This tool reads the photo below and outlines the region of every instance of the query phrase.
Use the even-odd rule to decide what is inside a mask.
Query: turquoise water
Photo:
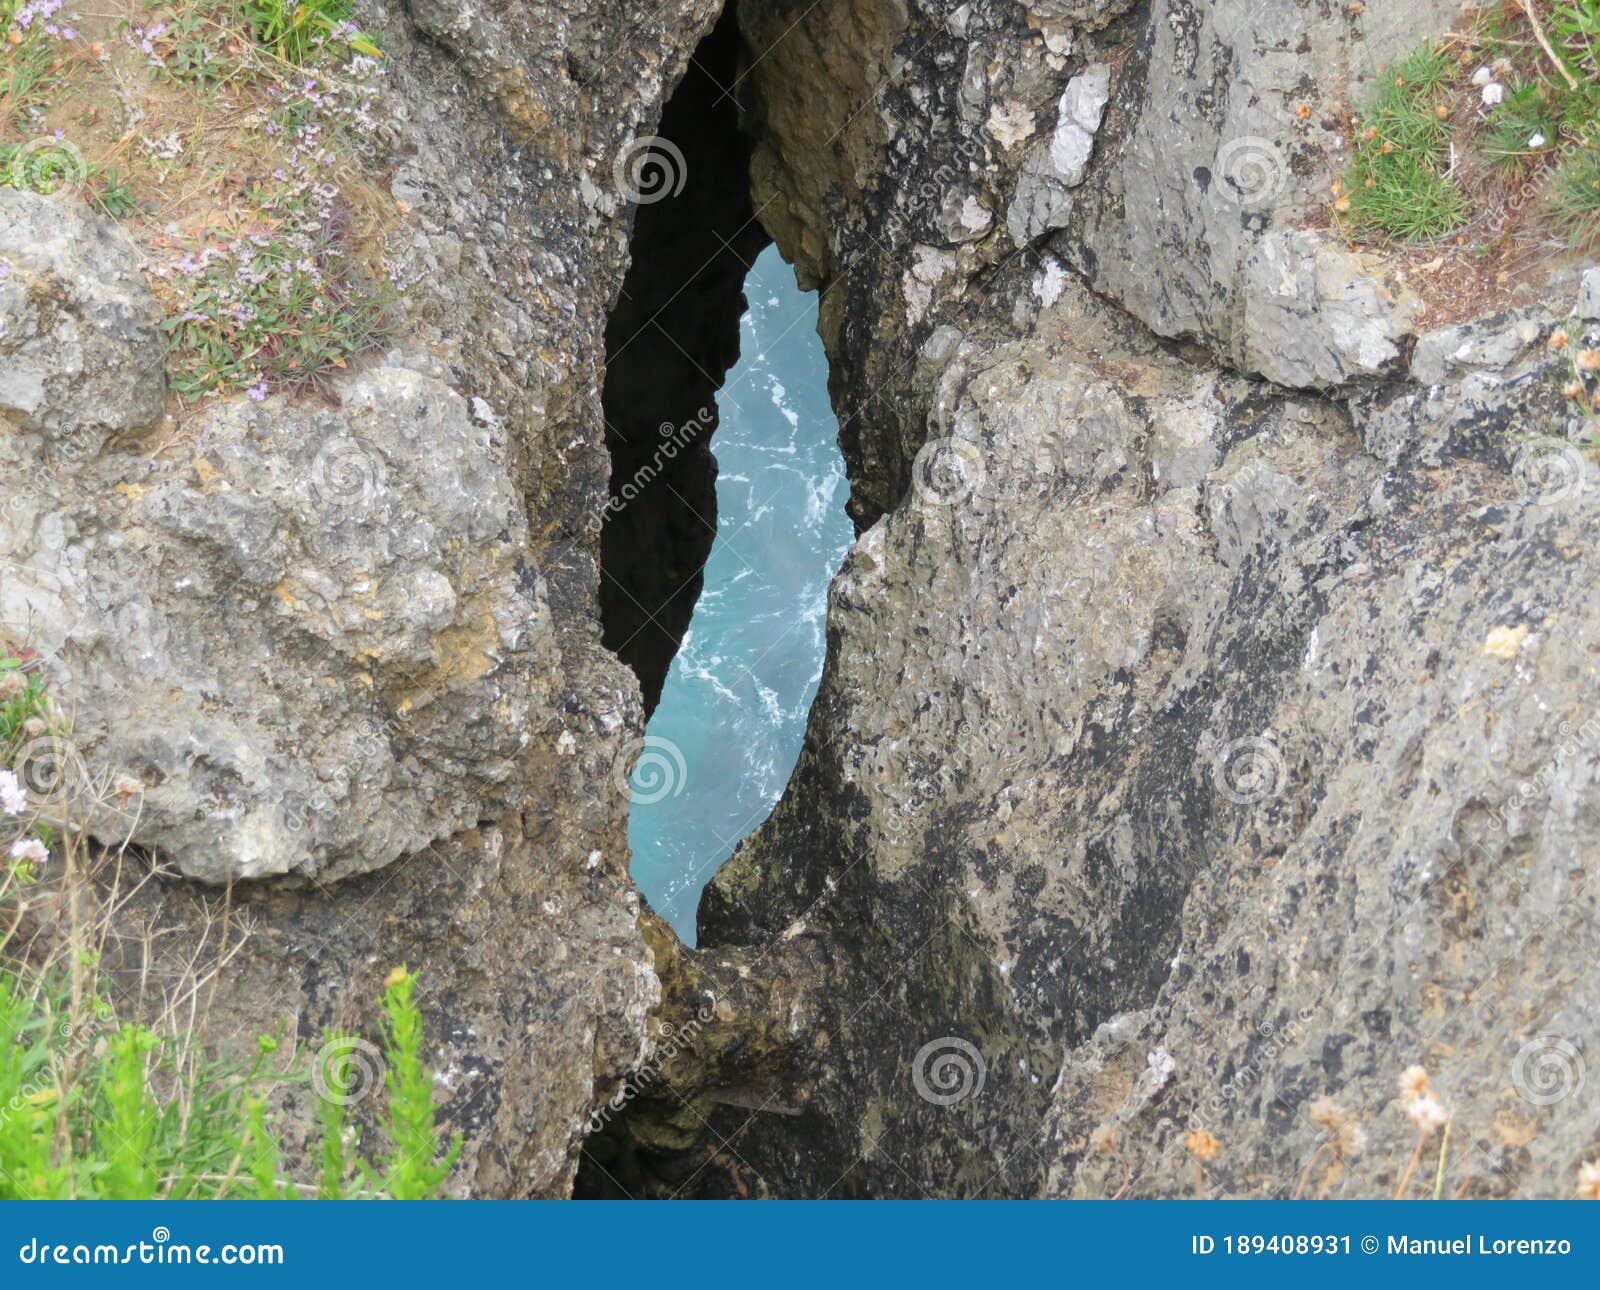
[[[719,422],[711,443],[719,466],[717,535],[705,569],[704,587],[648,728],[646,746],[634,770],[629,831],[633,876],[653,908],[691,945],[695,943],[695,912],[701,890],[738,843],[769,815],[794,767],[824,660],[827,586],[854,534],[844,509],[849,492],[826,388],[826,361],[816,331],[816,297],[798,290],[791,270],[769,246],[746,279],[747,311],[741,323],[741,356],[717,397]]]

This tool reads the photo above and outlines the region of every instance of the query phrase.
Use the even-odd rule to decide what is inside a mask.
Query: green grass
[[[430,1077],[420,1058],[422,1024],[413,1000],[385,991],[382,1059],[388,1068],[387,1144],[376,1162],[353,1153],[342,1104],[328,1097],[319,1102],[321,1139],[303,1165],[286,1165],[265,1099],[274,1087],[307,1082],[303,1060],[274,1068],[278,1040],[263,1036],[254,1063],[244,1068],[200,1054],[192,1044],[116,1018],[104,994],[75,1004],[65,975],[0,967],[0,1200],[81,1198],[154,1199],[433,1198],[448,1176],[461,1143],[441,1151]]]
[[[25,669],[22,659],[0,655],[0,766],[10,767],[16,763],[29,733],[29,722],[46,722],[48,714],[48,702],[43,683],[36,671]]]
[[[18,655],[0,656],[0,769],[8,795],[0,799],[0,1199],[429,1198],[439,1195],[461,1150],[459,1137],[446,1146],[440,1136],[414,975],[400,967],[384,983],[374,1044],[337,1032],[324,1033],[316,1054],[285,1052],[281,1034],[259,1036],[247,1065],[209,1053],[195,1038],[190,1001],[204,997],[205,973],[190,961],[170,987],[169,1006],[143,1024],[118,1016],[114,980],[101,969],[101,947],[113,936],[110,915],[85,917],[107,906],[85,877],[96,859],[83,836],[70,829],[51,829],[11,798],[31,740],[69,737],[36,672]],[[285,1159],[270,1103],[274,1091],[309,1083],[316,1094],[317,1137],[303,1158]],[[63,902],[75,911],[71,919],[24,922],[33,892],[48,875],[53,884],[41,903]],[[369,1153],[347,1117],[349,1107],[371,1097],[379,1140]],[[10,852],[24,840],[48,849],[44,862]]]
[[[0,0],[0,131],[12,126],[19,132],[28,111],[39,104],[42,89],[47,83],[58,52],[59,38],[48,31],[45,22],[29,13],[25,16],[25,0]]]
[[[1504,9],[1491,22],[1483,51],[1485,58],[1509,65],[1507,97],[1489,111],[1485,150],[1498,169],[1533,179],[1540,187],[1540,204],[1577,250],[1600,249],[1600,0],[1563,0],[1540,10],[1550,52],[1538,46],[1526,17],[1520,10]]]
[[[1384,74],[1384,83],[1359,125],[1352,164],[1345,181],[1349,215],[1356,222],[1400,241],[1415,242],[1440,237],[1460,227],[1467,218],[1468,200],[1457,183],[1445,173],[1450,139],[1450,122],[1439,110],[1447,105],[1446,90],[1456,67],[1445,54],[1431,47],[1423,47]]]
[[[1525,173],[1558,144],[1561,136],[1557,109],[1545,87],[1536,83],[1522,86],[1510,92],[1505,101],[1494,109],[1489,118],[1483,148],[1492,166],[1500,172],[1515,175]]]
[[[1340,187],[1337,207],[1358,227],[1404,243],[1442,238],[1466,225],[1478,211],[1536,210],[1558,226],[1576,250],[1600,250],[1600,0],[1528,0],[1539,20],[1537,27],[1523,7],[1502,4],[1487,14],[1471,36],[1455,42],[1456,56],[1432,45],[1416,51],[1385,74],[1381,87],[1358,125],[1352,163]],[[1498,103],[1483,97],[1489,78],[1502,94]]]
[[[1574,249],[1593,249],[1600,246],[1600,147],[1592,146],[1581,150],[1562,165],[1552,188],[1551,209]]]
[[[326,45],[341,45],[355,53],[373,57],[381,56],[376,44],[350,22],[352,7],[350,0],[245,0],[244,11],[257,40],[288,62],[304,63]]]
[[[304,179],[288,179],[256,190],[253,201],[261,217],[259,228],[246,236],[198,249],[168,278],[169,316],[164,325],[172,343],[172,388],[190,401],[206,394],[308,385],[380,342],[388,332],[395,296],[391,283],[370,273],[351,253],[341,231],[338,209],[317,185]]]

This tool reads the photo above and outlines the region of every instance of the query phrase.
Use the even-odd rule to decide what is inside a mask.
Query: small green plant
[[[172,387],[190,400],[208,393],[249,389],[259,399],[269,388],[306,386],[379,342],[388,331],[394,296],[392,284],[369,273],[347,250],[339,209],[314,180],[287,178],[254,194],[261,221],[247,235],[201,249],[179,261],[167,287],[174,303],[165,325],[173,348]]]
[[[145,38],[151,42],[151,68],[153,76],[174,83],[187,85],[204,92],[236,78],[247,70],[225,52],[230,33],[220,16],[225,7],[217,3],[194,3],[177,9],[168,20],[160,24],[157,36]]]
[[[1464,193],[1446,170],[1450,137],[1449,109],[1443,93],[1455,68],[1447,56],[1436,48],[1420,48],[1385,74],[1385,83],[1362,120],[1355,143],[1354,160],[1345,180],[1343,205],[1354,221],[1401,241],[1419,241],[1447,234],[1464,224],[1468,207]]]
[[[91,196],[92,203],[107,215],[119,219],[128,217],[138,210],[138,204],[130,183],[123,178],[116,167],[107,167],[95,176],[96,184]]]
[[[319,1107],[322,1141],[314,1157],[321,1170],[317,1183],[301,1186],[286,1167],[262,1097],[272,1086],[306,1080],[297,1063],[277,1072],[269,1064],[279,1045],[273,1036],[263,1037],[255,1063],[245,1070],[201,1055],[183,1038],[164,1037],[143,1026],[118,1023],[103,995],[75,1007],[68,984],[56,973],[33,974],[15,966],[0,968],[0,1200],[39,1198],[224,1198],[293,1199],[301,1197],[426,1199],[437,1196],[460,1150],[459,1138],[440,1157],[431,1079],[420,1058],[422,1023],[409,991],[385,990],[382,1058],[388,1067],[390,1150],[375,1164],[350,1157],[344,1107],[336,1096],[324,1097]],[[92,1019],[85,1025],[69,1020],[81,1014]]]
[[[1492,166],[1503,173],[1514,175],[1524,173],[1558,142],[1560,125],[1551,96],[1542,84],[1529,84],[1512,91],[1490,116],[1484,148]]]
[[[1484,92],[1499,99],[1489,106],[1484,150],[1497,171],[1524,181],[1523,196],[1533,196],[1578,250],[1600,247],[1600,0],[1570,0],[1550,5],[1547,0],[1520,0],[1516,6],[1506,6],[1488,25],[1483,51],[1486,60],[1477,79],[1492,78]]]
[[[282,1052],[281,1035],[260,1035],[249,1064],[212,1055],[198,1045],[190,1003],[204,991],[205,975],[192,959],[184,964],[167,1010],[139,1024],[119,1018],[100,952],[113,932],[110,912],[86,920],[84,912],[116,906],[90,877],[98,855],[66,821],[87,814],[83,798],[100,793],[89,774],[54,774],[48,790],[54,829],[38,818],[30,765],[71,763],[69,733],[27,650],[0,655],[0,1198],[297,1198],[304,1195],[422,1199],[438,1195],[460,1151],[460,1139],[441,1152],[432,1080],[421,1055],[425,1037],[412,974],[399,968],[385,981],[378,1046],[330,1031],[309,1070],[302,1056]],[[267,1107],[273,1089],[309,1081],[317,1093],[322,1140],[304,1161],[285,1162]],[[375,1161],[360,1156],[358,1137],[346,1124],[347,1106],[379,1090],[378,1065],[385,1069],[387,1150]],[[32,891],[47,873],[53,882],[45,903],[60,900],[73,917],[26,922]],[[109,786],[113,796],[131,797],[140,787],[122,775]],[[111,855],[108,866],[120,882],[121,864]]]
[[[463,1146],[459,1134],[441,1157],[431,1077],[419,1058],[422,1036],[421,1016],[414,999],[415,977],[403,966],[388,976],[382,1001],[384,1047],[387,1060],[386,1081],[389,1093],[387,1128],[391,1149],[384,1159],[384,1188],[394,1199],[423,1199],[437,1194]]]
[[[351,0],[245,0],[245,13],[257,40],[288,62],[303,63],[327,45],[342,45],[355,53],[375,58],[382,55],[377,45],[350,22]]]
[[[1600,246],[1600,145],[1580,149],[1561,166],[1554,181],[1551,198],[1552,212],[1575,250]]]
[[[0,655],[0,766],[14,766],[25,741],[29,736],[29,722],[38,723],[36,729],[41,731],[48,715],[48,702],[43,683],[37,671],[25,668],[23,658]]]
[[[42,89],[47,85],[64,43],[75,38],[75,30],[56,21],[63,0],[0,0],[0,83],[0,130],[38,105]]]

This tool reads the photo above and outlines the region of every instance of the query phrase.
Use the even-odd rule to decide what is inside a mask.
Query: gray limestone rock
[[[135,254],[110,221],[74,199],[57,199],[0,187],[0,422],[41,443],[52,463],[67,464],[97,453],[107,436],[147,428],[163,415],[167,343],[159,327],[160,313],[143,278]]]

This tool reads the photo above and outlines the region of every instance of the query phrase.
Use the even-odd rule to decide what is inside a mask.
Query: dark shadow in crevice
[[[681,188],[673,195],[637,206],[630,268],[606,328],[607,374],[602,395],[612,472],[611,501],[602,534],[600,602],[604,643],[639,675],[647,716],[654,708],[698,597],[716,526],[716,465],[709,445],[715,422],[715,394],[737,357],[745,275],[769,239],[752,214],[749,177],[750,141],[741,133],[734,89],[744,59],[732,3],[694,53],[684,77],[664,107],[655,157],[640,160],[639,179]]]

